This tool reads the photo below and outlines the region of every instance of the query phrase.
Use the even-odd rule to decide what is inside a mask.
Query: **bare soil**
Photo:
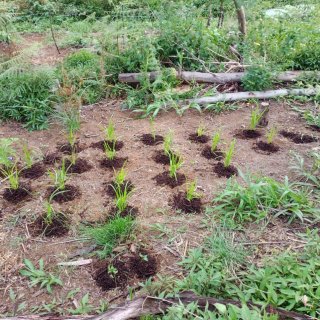
[[[68,170],[68,173],[74,173],[81,174],[85,172],[90,171],[93,167],[86,159],[78,158],[73,165],[69,159],[68,158],[65,162],[65,168],[69,169]]]
[[[186,192],[178,192],[180,193],[174,195],[172,199],[170,201],[171,206],[176,210],[183,211],[181,212],[188,213],[200,213],[202,208],[201,198],[195,198],[190,201],[186,199]]]
[[[4,190],[3,197],[5,200],[11,203],[16,204],[20,202],[25,200],[31,196],[31,190],[29,186],[25,184],[20,184],[19,188],[15,189],[7,188]]]
[[[31,179],[35,179],[39,178],[45,174],[46,173],[46,169],[44,165],[40,162],[38,162],[34,164],[29,168],[26,168],[21,171],[20,173],[21,177]]]
[[[61,155],[57,152],[51,152],[53,153],[49,153],[45,155],[43,159],[43,163],[46,165],[53,165],[61,160]]]
[[[200,135],[200,136],[196,133],[191,133],[189,136],[189,140],[195,143],[205,144],[206,143],[210,140],[210,137],[207,135]]]

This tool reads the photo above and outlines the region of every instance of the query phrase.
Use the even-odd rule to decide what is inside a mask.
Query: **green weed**
[[[106,142],[104,142],[104,151],[105,155],[108,160],[114,160],[116,156],[116,150],[115,145],[116,141],[113,141],[111,144]]]
[[[48,175],[54,184],[55,187],[60,191],[64,191],[66,186],[66,182],[68,179],[68,168],[66,168],[65,164],[65,160],[63,159],[61,168],[59,169],[53,169],[50,171],[48,171]]]
[[[127,182],[124,186],[120,185],[115,186],[111,185],[115,192],[115,203],[117,210],[117,214],[121,214],[122,213],[127,209],[128,205],[128,199],[132,192],[133,191],[129,191],[129,187]]]
[[[115,131],[115,126],[112,120],[113,119],[110,119],[108,125],[105,129],[104,131],[105,133],[105,141],[113,142],[117,140],[116,134]]]
[[[242,80],[242,84],[245,90],[248,91],[261,91],[266,90],[272,88],[273,83],[272,74],[267,70],[263,67],[259,66],[254,66],[256,67],[250,67],[245,74]]]

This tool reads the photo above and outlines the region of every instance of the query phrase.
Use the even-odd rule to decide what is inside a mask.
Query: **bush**
[[[250,67],[245,74],[242,80],[242,84],[245,90],[250,91],[261,91],[266,90],[272,88],[273,82],[272,74],[266,68],[258,66],[254,66],[256,67]]]
[[[37,130],[47,128],[48,117],[52,111],[52,105],[54,98],[53,90],[55,82],[52,72],[45,70],[26,70],[24,71],[8,73],[4,75],[0,76],[0,118],[3,120],[15,120],[24,123],[24,126],[31,130]]]
[[[293,59],[294,69],[301,70],[320,70],[320,41],[313,41],[307,43],[303,45],[293,57]]]

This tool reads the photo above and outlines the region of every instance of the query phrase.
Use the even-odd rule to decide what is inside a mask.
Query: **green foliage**
[[[193,199],[200,198],[200,195],[196,192],[197,188],[196,181],[192,181],[187,185],[186,194],[186,198],[188,201],[192,201]]]
[[[3,167],[3,169],[10,168],[14,163],[14,161],[13,161],[16,155],[16,151],[15,150],[11,145],[19,139],[13,138],[1,138],[0,141],[0,167]]]
[[[116,151],[115,144],[116,142],[114,141],[111,143],[104,142],[104,151],[105,155],[108,160],[114,160],[116,156]]]
[[[105,224],[92,227],[86,227],[83,232],[92,239],[101,249],[96,252],[102,258],[104,258],[112,253],[113,248],[118,245],[121,241],[127,238],[131,233],[134,226],[134,220],[129,216],[123,217],[116,216],[113,220],[109,220]]]
[[[232,179],[228,181],[226,187],[213,201],[214,206],[212,209],[226,219],[235,221],[241,223],[263,219],[268,215],[272,215],[277,217],[282,216],[287,217],[289,222],[298,219],[302,221],[312,221],[319,218],[319,212],[311,198],[311,191],[296,183],[289,183],[287,176],[283,182],[279,182],[271,178],[267,177],[258,178],[240,173],[245,184],[243,185]]]
[[[19,188],[20,184],[19,169],[18,171],[17,164],[15,164],[8,167],[0,168],[0,172],[2,175],[4,177],[9,181],[10,189],[15,190],[16,190]]]
[[[219,143],[221,139],[221,135],[220,132],[216,132],[213,136],[212,138],[211,145],[211,151],[212,153],[216,151]]]
[[[84,295],[79,302],[78,306],[74,309],[69,309],[68,311],[73,315],[80,315],[89,314],[93,309],[93,308],[89,303],[89,293],[88,293]]]
[[[27,168],[31,168],[31,167],[33,164],[33,158],[32,149],[28,147],[27,143],[23,144],[23,148],[22,149],[24,158],[24,162],[26,163]]]
[[[273,126],[274,127],[272,127],[267,131],[266,135],[267,139],[267,143],[269,144],[273,143],[274,139],[276,136],[278,132],[278,129],[277,128]]]
[[[231,164],[231,163],[234,153],[236,141],[237,140],[233,139],[232,142],[231,142],[229,147],[225,153],[224,161],[224,165],[226,168],[230,166]]]
[[[115,172],[115,181],[118,186],[124,185],[122,184],[124,183],[127,173],[125,168],[125,164],[119,171]]]
[[[173,138],[173,133],[174,132],[170,131],[165,135],[164,140],[163,146],[164,150],[164,152],[168,157],[171,152],[172,154],[171,148],[172,150]]]
[[[272,88],[273,82],[272,75],[266,68],[259,66],[249,67],[245,74],[242,80],[242,84],[245,90],[248,91],[261,91],[266,90]]]
[[[264,113],[260,111],[258,107],[251,111],[250,120],[250,130],[255,130],[257,127],[264,114]]]
[[[117,185],[115,186],[111,185],[115,192],[115,203],[117,210],[117,214],[121,214],[122,213],[127,209],[128,205],[128,199],[132,192],[133,191],[129,191],[129,187],[127,182],[124,186],[122,185]]]
[[[308,125],[318,127],[316,128],[320,128],[320,105],[316,104],[314,108],[312,109],[303,110],[297,107],[293,107],[293,110],[297,111],[304,119],[307,123]]]
[[[105,136],[105,141],[114,142],[117,140],[115,130],[115,126],[112,120],[113,119],[110,119],[108,125],[104,130]]]
[[[57,168],[50,171],[48,171],[48,175],[54,184],[54,185],[57,189],[58,190],[63,192],[65,190],[66,182],[68,178],[68,168],[66,168],[65,164],[65,160],[63,159],[61,168],[59,169]]]
[[[205,133],[206,128],[202,125],[200,123],[199,127],[198,127],[196,132],[198,137],[200,137],[204,135]]]
[[[46,129],[48,122],[48,117],[53,111],[52,106],[54,98],[54,78],[52,73],[47,70],[33,69],[35,70],[26,70],[19,72],[6,73],[0,77],[0,85],[1,89],[0,94],[0,119],[5,120],[14,120],[22,122],[29,130],[33,130]]]
[[[25,269],[20,270],[21,275],[29,278],[31,287],[38,285],[40,285],[40,289],[45,287],[48,292],[48,293],[52,293],[52,286],[57,285],[58,285],[62,286],[63,284],[61,280],[52,274],[51,273],[47,273],[44,269],[44,264],[43,259],[39,259],[39,269],[38,269],[34,266],[30,260],[26,259],[24,259],[24,261]]]
[[[177,172],[181,167],[183,163],[183,160],[181,156],[172,152],[170,152],[169,155],[170,162],[169,169],[169,173],[170,177],[176,179],[177,181]]]

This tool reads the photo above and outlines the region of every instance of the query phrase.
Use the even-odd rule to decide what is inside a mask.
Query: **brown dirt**
[[[31,196],[31,190],[29,186],[28,185],[20,184],[20,187],[17,189],[16,190],[8,188],[5,189],[3,194],[3,198],[7,201],[13,204],[17,204],[27,199]]]
[[[46,173],[46,169],[44,165],[40,162],[38,162],[34,164],[29,168],[26,168],[21,171],[21,177],[31,179],[35,179],[39,178],[45,174]]]
[[[54,153],[49,153],[45,155],[43,159],[43,163],[46,165],[53,165],[61,160],[61,155],[59,153],[53,152]]]
[[[109,181],[111,182],[104,183],[105,187],[103,194],[105,194],[105,193],[110,196],[113,197],[116,195],[115,190],[116,186],[117,188],[117,183],[114,181]],[[134,187],[133,183],[129,180],[125,180],[121,186],[121,191],[123,192],[125,189],[126,187],[128,192],[132,191],[134,188]]]
[[[77,158],[74,165],[72,165],[70,160],[68,158],[65,162],[65,167],[68,168],[68,172],[71,173],[81,174],[85,172],[89,171],[94,167],[90,164],[89,164],[87,160],[79,158]]]
[[[195,198],[190,201],[186,199],[186,192],[180,192],[177,194],[175,194],[169,203],[175,210],[181,211],[185,213],[200,213],[202,208],[201,198]]]
[[[146,279],[156,274],[157,270],[157,262],[155,257],[147,251],[145,250],[140,250],[138,253],[131,257],[130,258],[130,266],[132,271],[136,273],[140,280],[141,279]]]
[[[100,161],[100,166],[101,168],[114,169],[119,169],[123,167],[124,165],[128,160],[127,156],[126,158],[115,157],[113,160],[108,160],[110,159],[105,158]]]
[[[59,192],[54,196],[53,201],[60,203],[63,203],[72,201],[81,196],[81,193],[79,188],[75,186],[71,185],[66,185],[64,190],[60,192]],[[49,198],[55,191],[56,193],[56,188],[54,187],[49,187],[47,190],[47,198]]]
[[[141,142],[146,145],[148,146],[152,146],[156,145],[161,144],[164,140],[163,136],[159,135],[152,136],[154,135],[150,134],[143,134],[140,138]]]
[[[208,135],[204,135],[198,136],[198,134],[196,133],[191,133],[189,136],[189,140],[195,143],[205,144],[206,143],[210,140],[210,137]]]
[[[160,186],[166,185],[172,188],[174,188],[181,185],[185,183],[186,179],[185,175],[180,173],[177,173],[177,175],[176,179],[170,177],[169,172],[166,171],[157,175],[152,179],[155,180],[157,185],[162,185]]]
[[[297,144],[304,144],[311,143],[315,142],[319,140],[317,137],[306,134],[299,133],[283,130],[279,132],[282,136],[288,139]]]
[[[224,177],[229,178],[233,176],[238,175],[238,171],[237,168],[232,165],[228,166],[230,167],[225,167],[223,163],[222,162],[218,162],[214,167],[214,171],[218,176],[219,177]]]
[[[237,138],[246,140],[259,138],[260,137],[262,136],[262,133],[256,130],[247,129],[243,129],[245,130],[238,131],[235,135]]]
[[[269,143],[262,141],[258,141],[258,142],[254,144],[253,149],[257,151],[257,152],[261,152],[268,155],[278,152],[280,149],[280,147],[273,143]]]
[[[118,141],[118,139],[115,143],[111,141],[100,140],[102,141],[95,142],[90,145],[91,148],[99,149],[103,151],[105,150],[105,145],[106,143],[109,147],[113,147],[114,144],[114,146],[116,151],[120,151],[123,148],[124,144],[122,141]]]
[[[215,150],[217,151],[212,152],[210,146],[206,146],[203,150],[201,154],[204,157],[209,160],[212,159],[219,161],[223,159],[224,156],[223,152],[218,149]]]
[[[64,236],[68,233],[69,229],[69,221],[68,217],[64,214],[58,212],[54,216],[51,224],[47,224],[45,219],[45,215],[42,215],[37,218],[29,227],[30,231],[33,236],[38,236],[43,235],[47,237],[60,237]]]
[[[70,144],[58,144],[57,149],[57,151],[61,152],[65,154],[70,155],[72,154],[73,150],[77,153],[79,153],[85,149],[85,147],[80,145],[80,143],[78,142],[76,142],[73,149]]]

